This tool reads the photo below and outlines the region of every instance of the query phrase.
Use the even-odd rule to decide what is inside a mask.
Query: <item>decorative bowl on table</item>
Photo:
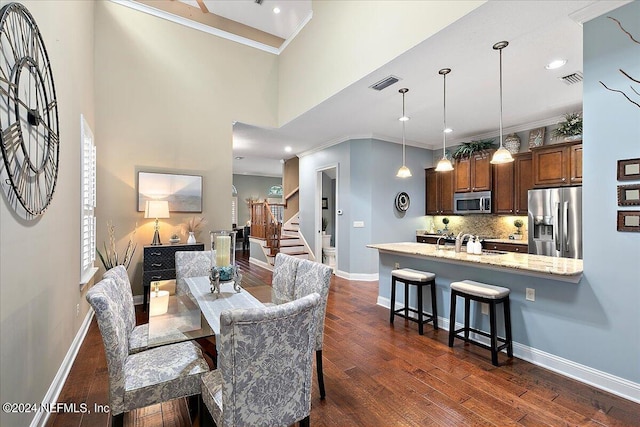
[[[173,238],[173,237],[169,239],[169,241],[171,244],[175,244],[180,242],[180,238],[179,237]]]

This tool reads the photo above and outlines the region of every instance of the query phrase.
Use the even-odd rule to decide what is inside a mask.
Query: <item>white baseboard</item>
[[[64,385],[82,343],[87,333],[94,314],[94,310],[90,308],[82,323],[63,360],[61,365],[44,397],[42,401],[43,404],[51,404],[56,403],[60,393]],[[50,411],[37,411],[30,425],[31,427],[44,426],[49,418]]]
[[[351,273],[340,270],[335,270],[335,275],[339,277],[343,278],[347,280],[360,281],[378,281],[378,273],[367,274],[361,273]]]
[[[266,262],[260,260],[253,257],[250,257],[249,260],[250,264],[253,264],[262,268],[266,269],[270,271],[273,271],[273,266],[272,266]]]
[[[640,404],[640,384],[610,374],[534,348],[513,341],[513,356],[557,373]],[[448,332],[450,323],[449,319],[438,317],[438,326]],[[389,309],[390,305],[390,299],[378,296],[376,304]],[[471,332],[470,337],[474,339],[489,345],[489,338]],[[465,325],[456,323],[456,329],[461,328]],[[396,303],[396,310],[404,306]],[[409,314],[413,317],[418,317],[413,313]]]

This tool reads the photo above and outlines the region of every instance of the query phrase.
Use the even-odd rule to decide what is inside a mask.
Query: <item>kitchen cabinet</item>
[[[416,240],[419,244],[420,243],[437,244],[437,239],[439,238],[432,236],[422,236],[418,235],[416,236]]]
[[[554,144],[547,146],[532,148],[533,156],[534,184],[537,187],[553,187],[582,184],[582,142],[574,142]]]
[[[490,162],[493,150],[477,153],[467,158],[456,159],[454,167],[454,192],[491,191],[492,179],[491,166]]]
[[[436,172],[434,168],[425,169],[426,189],[426,215],[453,214],[453,172]]]
[[[528,213],[528,190],[534,188],[533,171],[533,157],[531,152],[526,153],[519,153],[514,156],[514,213],[517,215],[524,215]]]
[[[482,244],[484,249],[501,251],[521,253],[528,253],[528,245],[526,244],[509,243],[503,242],[491,242],[486,241]]]
[[[500,214],[514,214],[514,162],[509,163],[493,165],[493,191],[492,195],[493,201],[493,213]]]

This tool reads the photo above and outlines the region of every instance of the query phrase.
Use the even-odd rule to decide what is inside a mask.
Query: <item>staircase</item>
[[[276,254],[281,252],[291,256],[306,259],[315,260],[315,259],[306,241],[299,231],[299,216],[297,213],[284,224],[282,222],[282,215],[278,213],[278,209],[277,205],[270,205],[265,202],[252,204],[252,217],[251,238],[260,241],[260,245],[266,258],[267,262],[270,266],[274,266]]]

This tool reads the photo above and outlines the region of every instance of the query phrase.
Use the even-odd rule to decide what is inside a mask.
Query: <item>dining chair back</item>
[[[294,289],[296,277],[297,267],[301,259],[282,253],[278,253],[275,259],[272,277],[272,304],[280,304],[292,301],[295,299],[294,294]]]
[[[189,288],[184,279],[191,277],[209,276],[213,264],[212,263],[215,258],[215,251],[175,251],[176,283],[176,295],[185,295],[189,294]]]
[[[111,278],[105,278],[88,291],[86,297],[94,311],[104,344],[109,376],[109,405],[112,418],[112,425],[122,425],[124,413],[134,409],[200,393],[200,376],[210,370],[199,348],[191,342],[184,342],[151,349],[132,354],[128,351],[127,328],[127,317],[119,296],[117,287]]]
[[[315,293],[288,303],[261,308],[225,310],[220,315],[219,358],[218,369],[202,376],[202,398],[217,427],[238,426],[289,426],[300,420],[302,424],[308,425],[311,406],[312,366],[317,324],[315,319],[320,305],[320,296]]]
[[[317,326],[315,343],[317,376],[321,399],[325,399],[325,394],[322,364],[322,355],[324,331],[324,325],[326,310],[331,278],[333,272],[332,268],[324,264],[308,260],[301,259],[298,264],[295,277],[294,290],[294,297],[296,300],[312,293],[318,293],[321,298],[320,307],[316,315],[316,322]]]
[[[130,280],[126,269],[123,265],[119,265],[106,271],[103,276],[103,279],[112,279],[114,285],[116,289],[118,301],[122,308],[125,324],[127,331],[128,349],[129,353],[135,353],[146,349],[148,344],[148,324],[145,324],[136,326],[135,308]]]

